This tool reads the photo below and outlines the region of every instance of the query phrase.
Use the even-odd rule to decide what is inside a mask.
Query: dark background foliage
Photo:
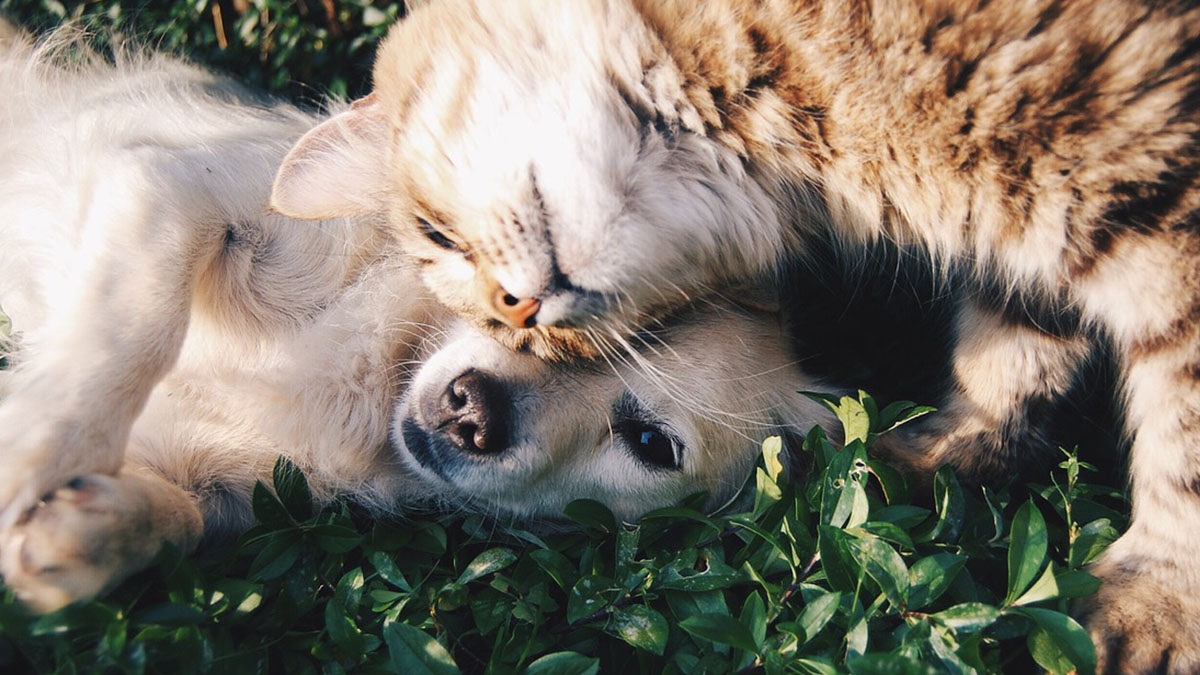
[[[356,97],[369,89],[370,66],[375,44],[391,22],[404,15],[407,3],[376,0],[166,0],[131,2],[116,0],[0,0],[0,12],[31,29],[42,30],[69,19],[93,28],[98,36],[115,35],[216,67],[257,88],[271,90],[303,102],[318,102],[326,92],[343,97]]]

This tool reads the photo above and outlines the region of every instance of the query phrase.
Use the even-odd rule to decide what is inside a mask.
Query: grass
[[[800,449],[814,464],[806,478],[791,483],[779,464],[780,440],[766,439],[759,467],[734,506],[719,514],[703,514],[694,501],[649,514],[636,523],[619,523],[601,503],[574,501],[565,512],[580,531],[549,536],[463,514],[405,522],[371,522],[345,504],[313,515],[302,474],[283,460],[276,466],[273,490],[260,485],[253,499],[259,524],[234,545],[189,559],[167,550],[156,565],[107,597],[40,618],[26,615],[7,598],[0,606],[0,668],[3,672],[224,673],[264,672],[315,673],[590,673],[626,670],[649,673],[855,673],[1090,672],[1095,658],[1088,635],[1066,612],[1070,599],[1094,592],[1098,582],[1081,569],[1115,538],[1124,521],[1122,497],[1113,488],[1087,481],[1090,466],[1069,452],[1041,485],[966,488],[945,468],[936,475],[930,495],[911,495],[899,474],[866,453],[878,434],[928,410],[902,403],[879,410],[869,395],[824,399],[840,415],[849,444],[837,448],[815,427]]]
[[[595,502],[575,502],[567,511],[579,531],[549,536],[463,514],[403,522],[371,522],[349,504],[312,514],[303,477],[284,461],[277,466],[272,488],[260,487],[253,500],[259,525],[234,544],[189,557],[165,550],[156,565],[103,598],[42,617],[29,616],[0,592],[0,673],[228,673],[265,672],[532,673],[659,672],[873,673],[1087,671],[1094,658],[1086,633],[1065,613],[1071,598],[1091,592],[1097,582],[1082,569],[1123,529],[1128,509],[1117,489],[1071,451],[1037,483],[985,487],[961,485],[947,469],[938,473],[929,492],[913,495],[896,472],[866,454],[879,433],[925,410],[908,405],[879,410],[871,398],[860,396],[826,400],[843,421],[848,445],[837,449],[815,428],[798,451],[811,460],[812,471],[794,483],[779,469],[779,439],[766,439],[762,461],[736,505],[717,515],[697,511],[698,498],[625,525]],[[0,0],[0,12],[41,28],[69,19],[129,35],[237,74],[249,84],[313,102],[327,91],[352,97],[366,90],[372,46],[402,7],[368,0],[231,0],[133,4],[115,1]]]

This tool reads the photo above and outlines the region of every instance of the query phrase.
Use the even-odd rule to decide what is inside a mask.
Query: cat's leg
[[[130,467],[113,476],[94,474],[75,478],[46,497],[11,528],[0,543],[0,571],[5,585],[12,589],[21,602],[38,613],[51,611],[77,600],[90,598],[111,588],[131,574],[148,566],[166,541],[189,553],[196,546],[204,529],[201,513],[193,497],[176,485],[145,469]]]
[[[1177,239],[1129,234],[1115,243],[1110,253],[1077,281],[1074,289],[1088,311],[1106,324],[1120,349],[1127,389],[1126,415],[1133,438],[1131,468],[1133,519],[1130,527],[1090,571],[1103,581],[1098,593],[1083,604],[1080,613],[1097,646],[1101,672],[1140,673],[1200,673],[1200,320],[1200,270],[1196,265],[1200,244],[1179,231]]]
[[[937,468],[948,464],[968,480],[1001,476],[1026,459],[1048,449],[1049,441],[1044,434],[1053,405],[1071,388],[1092,351],[1089,340],[1070,329],[1052,333],[1038,329],[1030,319],[1019,312],[999,310],[971,300],[964,302],[956,319],[957,342],[953,352],[950,389],[938,411],[881,439],[880,448],[890,459],[911,469],[914,477],[930,477]]]
[[[177,358],[188,324],[191,297],[197,270],[219,251],[224,225],[207,205],[215,201],[195,174],[204,168],[183,166],[168,150],[145,147],[116,152],[95,167],[96,181],[80,222],[74,250],[54,252],[71,258],[69,279],[57,287],[50,318],[25,344],[0,405],[0,532],[44,496],[79,475],[118,473],[131,426],[152,389]]]

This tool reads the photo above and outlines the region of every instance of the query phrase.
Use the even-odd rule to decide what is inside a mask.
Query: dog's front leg
[[[219,248],[224,227],[208,205],[213,202],[195,173],[204,171],[167,149],[146,146],[122,151],[96,168],[94,186],[80,210],[73,251],[68,275],[55,286],[50,317],[23,346],[5,398],[0,404],[0,532],[43,497],[80,475],[118,473],[129,431],[152,389],[177,358],[187,328],[191,295],[197,271]]]

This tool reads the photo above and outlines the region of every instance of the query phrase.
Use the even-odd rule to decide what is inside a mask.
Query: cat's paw
[[[1099,591],[1080,605],[1075,612],[1092,637],[1098,656],[1097,673],[1143,674],[1154,673],[1177,675],[1200,672],[1200,598],[1194,595],[1184,579],[1186,572],[1180,572],[1181,584],[1164,583],[1164,570],[1158,568],[1151,573],[1141,567],[1152,563],[1110,558],[1103,561],[1089,571],[1103,580]]]
[[[36,612],[50,612],[74,601],[93,597],[149,563],[162,545],[162,539],[155,536],[153,504],[136,484],[105,475],[91,475],[72,480],[27,511],[0,541],[0,574],[22,603]]]

